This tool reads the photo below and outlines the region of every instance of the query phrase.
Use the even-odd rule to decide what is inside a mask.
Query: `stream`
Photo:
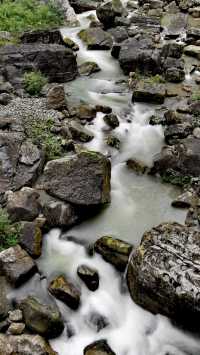
[[[80,29],[88,27],[89,21],[88,16],[95,16],[95,11],[90,11],[78,16],[80,27],[62,29],[63,36],[68,36],[78,44],[80,48],[77,55],[78,65],[87,60],[94,61],[100,66],[101,71],[89,77],[80,77],[70,83],[66,83],[66,92],[76,93],[83,100],[92,104],[109,105],[118,116],[121,125],[113,131],[122,142],[120,152],[107,146],[105,142],[106,126],[103,120],[103,114],[99,112],[92,122],[87,124],[87,128],[94,133],[95,137],[91,142],[86,145],[88,149],[99,151],[111,157],[112,166],[111,193],[111,204],[96,216],[72,228],[66,233],[62,235],[60,230],[56,229],[51,230],[44,238],[43,253],[38,262],[39,269],[46,278],[41,281],[38,274],[24,286],[16,291],[19,296],[30,294],[40,293],[45,299],[50,297],[46,292],[46,287],[50,279],[60,274],[66,274],[81,290],[81,305],[78,311],[73,311],[61,302],[55,299],[65,320],[66,328],[61,336],[51,341],[51,345],[59,355],[83,355],[83,348],[95,340],[106,339],[113,350],[118,355],[167,355],[200,354],[200,341],[194,337],[174,327],[168,319],[160,315],[153,315],[139,307],[132,301],[126,288],[125,278],[120,275],[111,265],[107,263],[97,254],[90,258],[86,252],[86,246],[104,235],[110,235],[128,241],[134,245],[138,245],[144,232],[165,221],[176,221],[184,224],[185,211],[171,207],[171,201],[179,194],[179,190],[171,185],[165,184],[155,177],[144,175],[137,175],[127,167],[126,162],[128,158],[136,158],[151,166],[154,156],[159,153],[164,142],[162,126],[150,126],[148,121],[155,109],[154,105],[136,104],[132,105],[130,93],[123,85],[124,77],[117,61],[112,58],[109,51],[88,51],[77,36]],[[77,276],[77,267],[82,264],[86,264],[98,270],[100,278],[100,288],[94,292],[89,291]],[[102,323],[108,325],[100,330]]]

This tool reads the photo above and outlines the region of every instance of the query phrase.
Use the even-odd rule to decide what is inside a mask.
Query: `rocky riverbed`
[[[64,15],[66,24],[63,28],[24,32],[18,43],[0,46],[0,287],[0,355],[54,355],[200,355],[199,303],[200,285],[199,271],[200,257],[200,86],[200,5],[198,0],[169,1],[159,0],[120,1],[82,0],[57,1]],[[35,72],[45,77],[46,82],[35,97],[26,91],[25,74]],[[9,37],[8,33],[0,33],[1,38]]]

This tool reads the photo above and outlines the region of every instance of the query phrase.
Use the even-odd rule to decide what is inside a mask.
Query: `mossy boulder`
[[[32,296],[29,296],[20,302],[19,307],[22,311],[25,324],[28,329],[32,332],[43,336],[47,338],[53,338],[59,336],[62,332],[64,328],[64,324],[61,315],[57,306],[56,305],[44,304],[38,299]]]
[[[115,354],[112,350],[108,344],[106,340],[101,340],[94,342],[87,346],[84,350],[84,355],[115,355]]]
[[[87,49],[92,50],[107,50],[111,49],[112,45],[112,38],[110,34],[104,31],[100,28],[87,28],[89,29],[84,29],[79,32],[78,35],[81,39],[87,46]]]
[[[50,293],[56,297],[58,299],[65,303],[66,305],[75,310],[79,307],[80,301],[80,297],[81,295],[78,289],[68,280],[62,275],[52,280],[48,288]]]
[[[133,245],[121,240],[113,238],[112,236],[103,236],[96,241],[94,245],[94,249],[97,253],[101,254],[104,259],[108,262],[115,266],[119,271],[124,271],[126,267],[128,262],[129,256],[133,248]]]
[[[132,101],[155,103],[156,104],[160,104],[164,103],[166,92],[165,85],[152,82],[148,80],[140,80],[136,85],[134,89],[132,97]]]

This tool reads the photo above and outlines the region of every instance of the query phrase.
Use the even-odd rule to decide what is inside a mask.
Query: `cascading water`
[[[134,304],[129,295],[125,286],[125,282],[112,266],[104,261],[99,255],[88,256],[84,245],[93,242],[99,237],[106,234],[111,234],[121,239],[127,240],[134,244],[138,244],[144,231],[161,222],[172,220],[183,222],[185,217],[185,212],[173,209],[170,205],[171,200],[177,195],[177,190],[171,186],[166,185],[149,176],[138,176],[127,168],[125,162],[130,158],[138,158],[151,167],[153,158],[160,150],[163,143],[163,132],[161,126],[150,126],[147,122],[155,107],[139,104],[129,107],[128,114],[120,115],[122,108],[126,108],[127,103],[130,99],[130,93],[117,93],[115,80],[123,77],[118,64],[107,51],[87,51],[76,35],[83,28],[88,26],[88,15],[94,15],[93,11],[79,16],[80,28],[66,29],[62,30],[63,35],[67,35],[79,45],[78,60],[79,64],[86,60],[96,61],[102,70],[91,78],[79,78],[67,86],[84,100],[93,103],[110,105],[115,113],[119,114],[120,125],[115,131],[122,144],[120,152],[108,147],[104,141],[104,133],[106,129],[102,114],[98,114],[94,121],[87,127],[95,133],[95,138],[87,144],[88,148],[100,151],[111,156],[112,166],[111,196],[112,200],[111,205],[105,209],[97,216],[73,228],[63,236],[59,230],[52,230],[45,238],[42,257],[38,261],[40,272],[48,278],[42,281],[43,288],[38,289],[38,279],[34,278],[24,287],[18,290],[19,296],[29,293],[39,292],[46,298],[46,285],[52,277],[61,274],[65,274],[73,280],[81,290],[81,304],[78,311],[72,311],[61,302],[55,300],[59,306],[66,324],[66,327],[61,337],[51,341],[53,348],[61,355],[82,355],[85,346],[98,339],[106,339],[113,350],[118,355],[163,355],[169,353],[175,355],[191,354],[196,355],[200,353],[200,342],[191,336],[175,328],[168,319],[159,315],[153,315]],[[77,276],[77,267],[82,264],[86,264],[98,270],[100,278],[100,285],[98,290],[94,292],[89,291]],[[99,329],[99,325],[96,318],[106,325],[103,329]],[[76,240],[72,241],[68,236],[73,236]]]

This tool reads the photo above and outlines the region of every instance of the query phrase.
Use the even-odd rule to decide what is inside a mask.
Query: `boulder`
[[[130,72],[137,71],[142,72],[142,74],[153,75],[161,73],[161,62],[160,51],[154,47],[156,46],[151,39],[147,37],[147,38],[138,39],[134,38],[130,38],[126,40],[120,45],[119,56],[119,62],[122,69],[125,74],[129,74]]]
[[[94,137],[93,133],[87,129],[82,126],[81,124],[74,120],[75,121],[71,121],[68,127],[69,127],[69,131],[73,139],[78,141],[84,143],[91,141]]]
[[[200,330],[199,321],[199,302],[198,298],[199,290],[199,273],[200,269],[199,265],[200,255],[200,234],[195,230],[176,223],[163,223],[144,234],[140,246],[133,252],[128,266],[127,279],[129,290],[134,302],[155,314],[160,313],[175,320],[180,324],[188,328],[198,331]]]
[[[163,72],[163,77],[164,75],[165,80],[170,82],[177,83],[182,81],[185,79],[184,62],[182,59],[178,59],[170,57],[167,57],[163,64],[162,68]]]
[[[68,228],[77,223],[79,219],[79,218],[74,207],[71,204],[58,200],[55,199],[50,196],[48,196],[48,197],[42,204],[42,211],[46,221],[45,225],[48,229],[54,227]]]
[[[187,123],[177,124],[171,125],[165,128],[164,133],[165,140],[167,144],[169,144],[174,141],[177,140],[185,138],[190,134],[192,133],[193,129],[193,128],[190,123],[185,122]]]
[[[116,355],[109,346],[106,340],[99,340],[92,343],[86,347],[85,347],[84,351],[84,355]]]
[[[34,258],[38,258],[41,254],[42,250],[42,232],[40,228],[39,224],[36,219],[36,221],[31,222],[27,222],[21,223],[20,238],[19,242],[22,247]]]
[[[54,85],[54,86],[50,88],[47,94],[47,106],[49,109],[53,109],[57,110],[58,109],[62,109],[66,106],[65,93],[64,86],[62,85]]]
[[[83,75],[88,76],[92,74],[100,71],[101,70],[97,63],[88,61],[83,63],[78,67],[80,68],[78,68],[80,75]]]
[[[175,199],[173,200],[171,204],[173,207],[182,208],[189,208],[198,204],[199,204],[199,199],[198,197],[193,190],[187,190],[185,191]]]
[[[129,159],[127,162],[127,166],[135,172],[136,174],[141,175],[148,171],[148,167],[142,162],[136,159]]]
[[[58,299],[65,303],[66,305],[74,310],[75,310],[79,307],[81,294],[79,290],[69,281],[63,276],[62,275],[52,280],[48,288],[49,292],[53,295]]]
[[[34,44],[10,45],[4,46],[0,48],[0,68],[4,67],[5,74],[9,82],[15,86],[21,86],[22,82],[23,74],[28,70],[38,70],[48,77],[50,82],[65,82],[74,79],[78,73],[77,68],[76,58],[72,51],[68,49],[61,45],[53,44],[48,44],[32,43]]]
[[[1,276],[0,277],[0,322],[6,318],[8,314],[9,308],[10,308],[9,303],[7,297],[7,290],[5,277]]]
[[[84,283],[85,283],[89,290],[94,291],[98,289],[99,285],[99,276],[97,270],[94,269],[86,265],[80,265],[77,270],[77,273],[78,275]]]
[[[106,1],[108,2],[102,4],[98,7],[96,12],[97,16],[97,17],[101,23],[103,23],[105,29],[111,28],[114,27],[115,23],[115,18],[124,15],[122,14],[126,14],[126,12],[120,0],[114,0],[110,1]]]
[[[200,177],[200,140],[193,137],[187,137],[186,139],[182,139],[180,143],[170,146],[163,147],[161,153],[154,162],[154,170],[160,174],[164,180],[175,184],[182,185],[189,182],[191,177]]]
[[[170,42],[172,43],[167,43],[163,45],[161,52],[161,56],[165,58],[170,57],[178,59],[181,58],[181,57],[183,53],[183,45],[175,42]]]
[[[116,43],[120,43],[127,39],[128,38],[128,34],[126,29],[125,28],[121,26],[117,26],[117,27],[109,29],[108,31],[112,36],[114,40]]]
[[[33,260],[27,253],[26,251],[22,249],[19,245],[14,246],[16,247],[11,247],[1,252],[0,253],[0,263],[1,269],[3,273],[11,284],[16,287],[19,286],[30,278],[35,273],[37,269],[36,265]]]
[[[82,0],[69,0],[70,4],[73,8],[77,14],[79,14],[86,11],[96,10],[96,9],[98,5],[101,1],[102,0],[86,0],[88,1]]]
[[[57,355],[57,354],[46,341],[41,336],[37,335],[24,334],[19,336],[8,335],[0,334],[0,355],[11,355],[16,354],[25,355],[29,354],[34,355]]]
[[[10,191],[6,194],[7,200],[6,208],[11,220],[14,222],[22,221],[31,221],[35,219],[38,215],[40,211],[40,204],[38,200],[39,196],[38,192],[34,189],[27,187],[23,187],[20,191],[14,192]]]
[[[61,33],[59,29],[42,29],[44,30],[39,30],[27,31],[23,33],[20,37],[20,39],[21,43],[25,44],[36,43],[34,42],[45,44],[58,44],[63,45],[64,43]]]
[[[113,135],[109,135],[105,140],[107,145],[118,150],[120,149],[120,145],[121,143],[119,139],[118,137],[117,139],[117,137]]]
[[[136,85],[134,89],[132,97],[132,101],[147,102],[158,104],[160,104],[164,103],[166,92],[165,86],[164,84],[160,84],[154,83],[149,81],[141,80]]]
[[[110,34],[104,31],[100,28],[87,28],[89,29],[84,29],[79,32],[78,35],[81,39],[87,46],[87,49],[90,50],[107,50],[111,49],[112,45],[112,38]]]
[[[44,170],[44,173],[42,179],[44,188],[50,194],[67,202],[77,205],[87,206],[104,204],[110,202],[110,175],[111,171],[110,162],[107,158],[100,153],[89,151],[83,151],[78,154],[55,160],[48,162]]]
[[[63,37],[65,38],[63,40],[66,47],[72,49],[74,51],[78,51],[79,49],[79,48],[78,44],[74,42],[71,38],[67,37]]]
[[[108,114],[103,117],[103,119],[107,125],[111,127],[113,129],[114,129],[119,126],[119,120],[117,116],[118,115],[116,115],[112,113]]]
[[[95,242],[94,247],[94,249],[97,253],[101,254],[104,259],[108,262],[112,264],[118,270],[123,272],[126,268],[129,258],[131,251],[132,253],[133,245],[118,239],[116,239],[110,236],[103,236]]]
[[[23,300],[19,303],[19,307],[22,311],[25,324],[27,328],[32,332],[43,336],[47,338],[53,338],[59,336],[62,332],[64,328],[64,324],[61,315],[57,306],[55,305],[44,304],[38,299],[32,296],[28,296]]]
[[[188,45],[190,46],[186,46],[184,49],[184,53],[189,56],[196,57],[194,58],[200,59],[200,46],[192,45]]]

